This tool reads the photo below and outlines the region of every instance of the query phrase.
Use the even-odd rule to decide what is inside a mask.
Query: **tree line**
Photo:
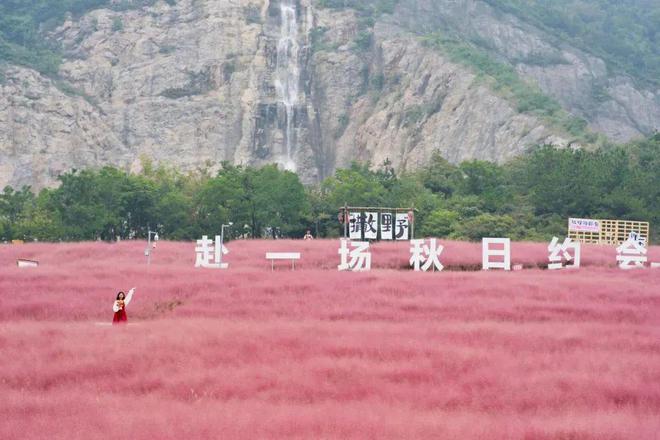
[[[256,168],[223,164],[216,174],[207,169],[185,174],[167,166],[144,163],[142,173],[134,174],[113,167],[71,171],[59,176],[59,186],[35,192],[29,187],[17,189],[6,187],[0,195],[0,241],[21,240],[57,241],[102,240],[145,238],[149,229],[170,240],[189,240],[219,233],[222,224],[233,223],[228,233],[233,238],[289,237],[300,238],[308,228],[317,237],[338,237],[343,230],[337,219],[339,208],[345,205],[362,206],[413,207],[416,211],[416,235],[479,241],[483,236],[503,236],[518,240],[549,240],[553,235],[565,236],[568,217],[641,220],[651,222],[652,240],[660,237],[655,226],[660,224],[660,133],[649,138],[626,145],[588,151],[539,146],[503,165],[474,159],[454,166],[435,153],[426,167],[412,172],[397,173],[388,162],[376,167],[355,163],[315,185],[303,186],[297,175],[272,165]]]

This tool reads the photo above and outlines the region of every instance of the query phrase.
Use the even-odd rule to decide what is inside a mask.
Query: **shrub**
[[[506,237],[515,238],[512,234],[514,231],[514,219],[508,215],[497,215],[485,213],[463,221],[459,223],[453,236],[456,238],[467,239],[473,241],[479,241],[485,237]]]
[[[117,16],[113,18],[112,25],[112,31],[115,32],[122,31],[124,28],[124,26],[122,18],[118,16]]]

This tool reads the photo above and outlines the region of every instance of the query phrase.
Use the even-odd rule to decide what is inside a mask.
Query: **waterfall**
[[[296,0],[281,0],[280,6],[281,12],[281,31],[277,46],[277,59],[275,84],[279,101],[285,109],[286,119],[284,134],[286,150],[284,160],[284,167],[294,172],[296,167],[293,158],[293,132],[294,128],[293,123],[295,106],[298,104],[299,94],[300,70],[299,59],[300,44],[298,38],[298,29]]]

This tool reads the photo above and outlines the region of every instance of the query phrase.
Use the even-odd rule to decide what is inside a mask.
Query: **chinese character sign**
[[[600,222],[598,220],[584,219],[573,218],[569,218],[569,223],[568,227],[570,232],[586,232],[599,233],[601,230]]]
[[[482,266],[483,270],[496,269],[503,269],[506,271],[511,271],[510,244],[510,239],[506,238],[483,238],[482,243]]]
[[[350,242],[345,239],[341,239],[339,252],[340,258],[340,264],[338,267],[339,272],[348,270],[355,271],[369,271],[371,268],[371,254],[369,250],[369,242]],[[350,245],[352,249],[348,249]]]
[[[579,242],[573,242],[570,238],[566,238],[562,244],[559,244],[559,239],[555,236],[548,247],[549,257],[549,262],[548,269],[555,270],[566,268],[576,269],[580,267],[581,247]],[[574,262],[570,265],[564,266],[564,260],[567,262]],[[573,253],[571,256],[571,249]]]
[[[442,271],[444,267],[441,263],[439,258],[444,249],[443,245],[438,245],[435,238],[429,239],[429,245],[425,245],[425,240],[421,239],[410,241],[411,245],[410,253],[411,253],[410,263],[414,270],[415,271],[428,271],[432,266],[434,270]]]
[[[349,215],[349,222],[348,226],[349,232],[349,236],[351,239],[362,240],[362,228],[363,222],[361,213],[357,212],[351,212]]]
[[[626,270],[638,268],[644,268],[644,266],[647,261],[647,249],[639,239],[636,233],[633,232],[625,242],[617,248],[617,259],[620,268]]]
[[[229,250],[221,242],[221,236],[215,236],[215,243],[206,236],[203,236],[201,240],[197,240],[197,245],[195,249],[196,257],[195,267],[198,268],[221,269],[228,269],[228,263],[222,263],[222,255],[228,254]]]
[[[378,213],[372,212],[365,212],[364,215],[364,240],[373,240],[377,239],[378,235]]]
[[[356,228],[369,237],[383,235],[384,223],[396,239],[409,235],[410,222],[408,214],[381,214],[368,212],[359,214],[351,213],[354,224],[361,225]],[[430,239],[411,239],[409,265],[416,271],[444,271],[441,258],[444,248],[435,237]],[[547,247],[549,263],[547,267],[551,270],[568,269],[579,269],[581,264],[581,243],[573,240],[569,237],[560,242],[559,238],[554,237]],[[370,243],[366,241],[357,241],[342,237],[338,253],[340,257],[339,271],[371,271]],[[509,238],[482,238],[482,270],[499,269],[507,271],[512,270],[511,257],[511,242]],[[229,250],[224,246],[220,234],[212,241],[206,235],[196,242],[195,268],[226,269],[230,266],[223,262],[223,255],[229,254]],[[648,267],[646,239],[633,231],[624,243],[617,248],[617,261],[620,268],[625,270]],[[266,259],[300,259],[300,253],[266,253]],[[660,262],[651,262],[650,268],[660,269]],[[514,270],[522,269],[523,265],[515,265]],[[367,225],[371,232],[365,234]]]
[[[395,220],[395,240],[408,240],[409,236],[410,222],[408,214],[404,213],[396,213]]]
[[[393,213],[380,213],[380,234],[382,240],[393,240],[394,222]]]

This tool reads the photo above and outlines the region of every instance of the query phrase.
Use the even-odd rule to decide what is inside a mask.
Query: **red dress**
[[[127,315],[124,308],[123,310],[123,308],[118,311],[114,313],[113,320],[113,325],[116,324],[120,324],[127,323]]]
[[[112,324],[127,324],[127,315],[125,309],[130,302],[136,288],[132,288],[123,300],[118,300],[113,304],[113,308],[114,314]]]

